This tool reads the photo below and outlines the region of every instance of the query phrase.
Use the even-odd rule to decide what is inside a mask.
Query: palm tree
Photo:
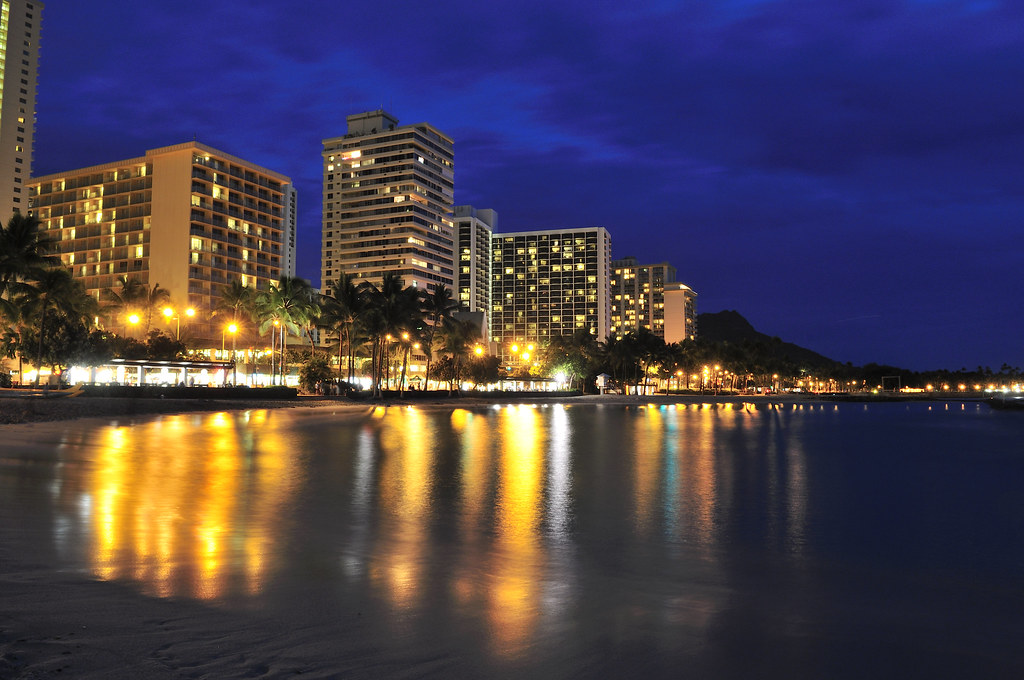
[[[221,288],[219,298],[214,310],[214,315],[229,317],[232,323],[238,323],[243,316],[251,318],[255,308],[255,294],[253,289],[248,286],[242,284],[240,280],[236,279]]]
[[[429,376],[433,354],[435,334],[439,326],[446,320],[450,318],[452,313],[458,308],[458,304],[452,297],[451,291],[443,284],[438,284],[431,291],[423,290],[420,295],[420,310],[428,324],[424,329],[423,336],[423,345],[426,355],[426,367],[425,375]]]
[[[367,297],[368,313],[364,316],[372,342],[372,367],[371,371],[374,396],[381,396],[381,379],[390,360],[391,341],[401,336],[401,332],[414,333],[421,322],[419,306],[419,297],[415,288],[402,286],[402,280],[396,273],[386,273],[379,288],[370,282],[364,282],[361,287]]]
[[[315,291],[309,283],[303,279],[296,277],[282,276],[278,282],[256,296],[255,303],[256,316],[258,320],[260,334],[264,336],[270,328],[276,333],[280,328],[281,376],[284,383],[288,332],[301,337],[301,329],[307,326],[316,314]]]
[[[34,216],[15,213],[4,226],[0,224],[0,294],[5,293],[8,285],[16,281],[23,281],[36,272],[59,264],[59,257],[50,255],[52,243],[40,233],[40,221]]]
[[[170,294],[167,289],[161,288],[159,284],[154,284],[151,289],[135,277],[123,275],[117,279],[119,288],[113,289],[104,289],[101,294],[106,308],[115,316],[125,315],[136,312],[142,312],[144,320],[143,338],[148,334],[151,324],[154,312],[170,302]]]
[[[480,340],[480,327],[473,321],[448,318],[442,326],[441,351],[452,358],[453,378],[450,389],[457,392],[459,388],[463,360],[471,354],[474,346]]]
[[[52,268],[41,272],[33,278],[31,289],[26,293],[23,302],[29,311],[29,316],[37,323],[38,341],[36,360],[36,374],[35,385],[39,385],[39,370],[42,366],[43,350],[43,340],[46,333],[46,323],[49,316],[62,313],[72,317],[85,318],[94,310],[95,300],[87,295],[80,281],[74,279],[70,271],[65,268]]]
[[[357,321],[367,308],[365,292],[355,282],[353,277],[342,272],[337,280],[328,286],[328,291],[322,299],[321,325],[329,331],[337,333],[339,341],[338,351],[339,367],[339,379],[342,375],[342,357],[347,355],[347,381],[352,382],[354,371],[354,345],[353,338],[357,325]]]

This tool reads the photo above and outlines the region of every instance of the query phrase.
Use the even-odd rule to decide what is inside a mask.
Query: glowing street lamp
[[[232,385],[236,385],[237,379],[236,354],[236,340],[238,328],[237,324],[231,323],[226,328],[227,332],[231,334],[232,338]],[[222,332],[222,355],[224,350],[224,336]]]
[[[128,323],[132,327],[137,326],[140,322],[140,316],[136,313],[131,313],[127,318]]]
[[[163,314],[169,321],[173,318],[176,323],[176,340],[180,340],[180,314],[170,307],[165,307],[163,310]],[[192,318],[195,314],[195,310],[192,308],[188,308],[183,311],[186,316]]]

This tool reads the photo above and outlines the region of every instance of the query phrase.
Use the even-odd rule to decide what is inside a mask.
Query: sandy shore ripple
[[[473,394],[426,400],[393,398],[379,401],[355,400],[342,397],[301,396],[295,399],[272,400],[244,399],[138,399],[118,397],[22,397],[0,390],[0,425],[93,418],[99,418],[199,412],[290,408],[364,409],[380,405],[412,405],[425,408],[477,407],[513,403],[550,403],[622,405],[655,404],[733,403],[773,404],[810,402],[815,400],[801,395],[712,395],[634,396],[612,395],[562,396],[521,396],[491,393]]]

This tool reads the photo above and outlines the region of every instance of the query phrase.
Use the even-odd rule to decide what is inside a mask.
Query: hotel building
[[[609,284],[611,241],[608,231],[602,227],[589,227],[579,229],[549,230],[496,234],[492,238],[492,299],[491,338],[495,353],[505,361],[516,361],[512,345],[542,347],[551,336],[570,335],[581,329],[591,333],[598,341],[605,340],[610,326]]]
[[[4,225],[14,212],[27,213],[29,203],[27,186],[31,173],[40,28],[43,3],[20,0],[0,0],[0,212]]]
[[[223,288],[234,280],[261,291],[284,275],[294,275],[295,195],[290,178],[194,141],[147,151],[146,156],[33,178],[29,184],[32,212],[41,220],[42,228],[56,243],[62,261],[98,300],[103,289],[118,289],[120,276],[134,277],[151,289],[156,284],[169,291],[173,308],[195,310],[195,317],[181,323],[181,335],[195,342],[219,340],[220,331],[212,327],[211,316]],[[123,325],[123,320],[106,319],[108,325]]]
[[[323,140],[323,205],[321,282],[324,288],[344,272],[358,279],[379,283],[386,273],[399,274],[404,285],[428,288],[441,283],[454,291],[454,238],[451,214],[453,203],[453,141],[427,123],[399,126],[396,118],[381,110],[347,116],[347,134]]]
[[[674,282],[676,277],[676,268],[667,263],[649,264],[640,265],[635,257],[628,257],[612,261],[611,292],[611,334],[618,339],[630,331],[636,332],[639,328],[646,328],[659,338],[664,338],[664,304],[663,291],[666,282]]]
[[[498,217],[497,212],[491,209],[476,209],[471,206],[455,206],[453,219],[457,238],[458,267],[456,288],[453,293],[461,310],[472,312],[482,312],[486,321],[483,333],[484,338],[489,337],[491,309],[491,244],[493,232],[497,229]]]
[[[683,283],[673,282],[665,284],[664,297],[664,338],[667,343],[680,342],[684,340],[694,340],[698,332],[696,321],[697,314],[696,307],[697,293]]]
[[[640,264],[634,256],[612,261],[612,271],[610,287],[611,309],[611,335],[620,339],[626,334],[644,328],[667,342],[677,342],[694,336],[695,303],[696,293],[686,286],[676,283],[676,268],[667,262],[652,264]],[[676,303],[670,310],[667,306],[667,291],[672,290]]]

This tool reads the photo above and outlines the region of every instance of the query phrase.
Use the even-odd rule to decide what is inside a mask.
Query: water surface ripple
[[[11,428],[0,453],[0,538],[7,554],[32,556],[40,569],[75,571],[131,585],[149,597],[190,599],[226,610],[261,615],[308,636],[311,655],[334,656],[370,677],[733,677],[1024,677],[1024,446],[1024,414],[991,412],[985,404],[696,404],[672,406],[519,405],[474,409],[389,407],[358,414],[307,414],[291,410],[162,416],[125,425],[82,422]]]

